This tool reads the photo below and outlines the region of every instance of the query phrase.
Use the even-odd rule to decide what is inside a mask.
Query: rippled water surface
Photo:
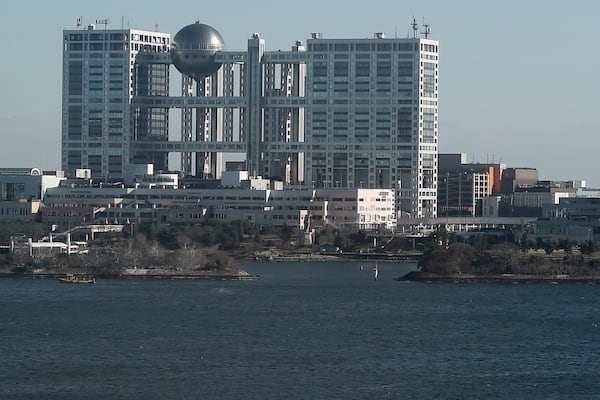
[[[96,285],[62,285],[53,280],[0,279],[0,399],[599,399],[600,393],[600,286],[579,284],[432,284],[393,281],[411,267],[403,265],[380,263],[379,281],[372,281],[371,265],[355,263],[244,263],[245,269],[263,278],[253,282],[101,280]]]

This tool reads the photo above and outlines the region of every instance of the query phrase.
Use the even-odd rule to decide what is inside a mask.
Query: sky
[[[600,54],[598,50],[600,3],[595,0],[506,0],[502,1],[468,0],[382,0],[374,1],[288,0],[170,1],[106,0],[99,2],[64,0],[54,3],[23,0],[4,7],[0,32],[4,40],[2,61],[0,65],[0,167],[37,167],[48,170],[60,169],[62,70],[62,29],[75,29],[78,16],[86,24],[102,19],[109,19],[109,28],[154,29],[175,35],[181,28],[198,20],[218,29],[229,51],[245,51],[249,37],[256,31],[265,39],[267,51],[289,50],[296,40],[304,41],[317,31],[327,38],[365,38],[384,31],[388,37],[407,37],[413,17],[431,24],[431,38],[440,41],[439,149],[440,153],[465,153],[469,162],[499,162],[511,167],[537,168],[541,180],[586,180],[589,187],[600,188],[600,169],[597,164],[600,147],[600,103],[597,98],[600,88]]]

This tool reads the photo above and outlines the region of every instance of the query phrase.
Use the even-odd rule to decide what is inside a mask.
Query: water
[[[0,280],[0,399],[492,399],[598,399],[600,395],[600,286],[575,284],[434,284],[393,281],[410,266],[380,263],[380,279],[374,283],[370,264],[361,271],[358,263],[244,263],[245,270],[263,277],[254,282],[101,280],[95,285],[62,285],[53,280]]]

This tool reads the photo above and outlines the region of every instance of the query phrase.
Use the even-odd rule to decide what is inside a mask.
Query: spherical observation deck
[[[222,37],[219,32],[210,26],[196,22],[181,29],[173,38],[170,51],[171,57],[175,66],[181,73],[189,76],[198,81],[213,74],[220,68],[221,64],[214,61],[215,55],[226,48]]]

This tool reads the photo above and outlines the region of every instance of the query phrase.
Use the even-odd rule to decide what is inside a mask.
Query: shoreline
[[[97,279],[146,280],[201,280],[254,281],[262,279],[259,275],[252,275],[241,268],[235,272],[225,271],[195,271],[182,269],[152,268],[123,268],[118,272],[96,272],[86,268],[69,267],[59,271],[44,268],[32,269],[21,269],[8,265],[0,265],[0,278],[27,279],[58,279],[68,274],[85,277],[93,277]],[[404,263],[417,265],[420,256],[411,254],[401,256],[372,253],[368,255],[355,253],[345,253],[325,254],[321,253],[303,254],[291,254],[283,252],[260,257],[243,254],[233,258],[239,261],[245,261],[261,263],[310,262],[381,262]]]
[[[210,280],[235,281],[233,280],[246,281],[259,280],[262,278],[258,275],[242,274],[238,275],[232,274],[98,274],[83,272],[68,272],[78,276],[93,277],[97,279],[116,280]],[[53,279],[57,280],[68,273],[18,273],[2,272],[0,275],[0,279],[4,278],[15,279]]]
[[[309,254],[301,253],[283,253],[274,253],[266,255],[239,255],[235,257],[238,260],[261,262],[284,262],[288,261],[303,262],[336,262],[359,261],[368,261],[410,263],[418,263],[423,254],[407,254],[403,255],[393,254],[383,254],[373,253],[369,254],[353,253],[313,253]]]
[[[34,268],[28,269],[15,267],[3,264],[0,268],[0,278],[45,279],[58,279],[69,274],[82,277],[93,277],[99,279],[133,279],[156,280],[259,280],[260,276],[250,274],[241,268],[232,270],[207,270],[203,271],[195,270],[156,268],[123,268],[117,271],[97,271],[87,268],[70,267],[58,270],[54,268]]]
[[[431,283],[525,283],[575,283],[600,284],[600,276],[580,276],[563,274],[553,275],[534,275],[512,274],[488,275],[464,274],[439,274],[416,271],[412,271],[401,277],[395,278],[398,281],[405,281]]]

